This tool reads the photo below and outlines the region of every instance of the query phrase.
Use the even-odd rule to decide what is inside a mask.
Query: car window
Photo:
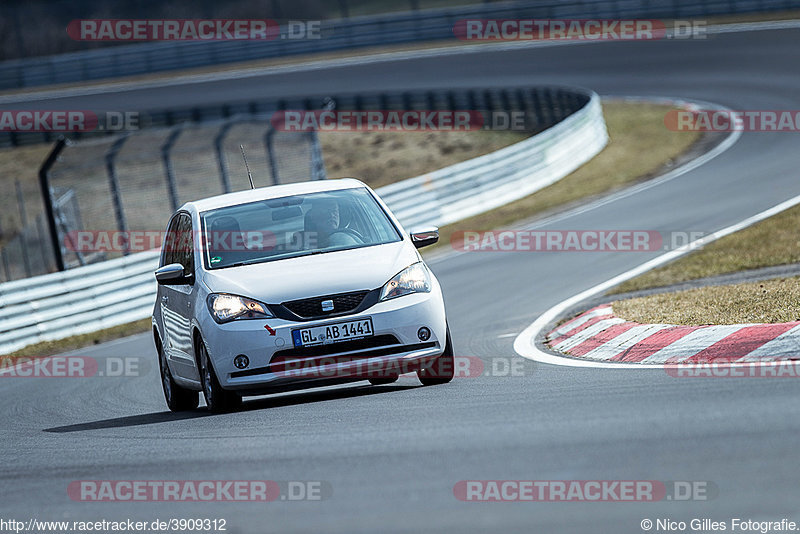
[[[181,218],[180,215],[175,215],[170,221],[168,225],[164,241],[161,262],[160,266],[168,265],[177,262],[175,251],[176,250],[175,243],[175,238],[178,234],[178,226]]]
[[[192,233],[192,225],[190,216],[186,214],[181,214],[179,218],[177,242],[176,261],[182,265],[186,274],[194,274],[194,259]]]
[[[301,255],[377,245],[401,240],[400,233],[366,187],[270,199],[212,210],[201,214],[205,262],[209,269],[228,267],[236,264],[278,260]]]

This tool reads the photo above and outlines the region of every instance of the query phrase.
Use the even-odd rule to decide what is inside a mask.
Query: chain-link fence
[[[53,271],[54,265],[54,258],[47,231],[46,223],[40,213],[35,217],[32,223],[26,226],[19,231],[0,248],[0,276],[3,281],[24,278]]]
[[[69,216],[59,212],[58,202],[53,202],[53,222],[62,262],[65,268],[112,258],[129,251],[143,250],[141,242],[129,248],[123,243],[78,243],[72,232],[83,231],[82,236],[93,238],[88,233],[99,232],[109,240],[108,233],[149,232],[150,236],[161,233],[169,215],[185,201],[249,188],[247,174],[239,146],[244,145],[256,187],[325,178],[324,163],[315,130],[298,132],[270,124],[274,111],[332,109],[348,111],[381,110],[469,110],[479,112],[490,129],[495,117],[519,113],[524,117],[524,131],[535,134],[559,122],[584,105],[588,99],[585,95],[555,87],[530,87],[510,89],[472,89],[332,95],[326,98],[297,96],[289,99],[259,101],[152,112],[143,117],[147,127],[139,132],[117,135],[85,135],[65,148],[47,174],[52,201],[69,191],[76,197]],[[55,268],[48,265],[23,276],[40,274],[59,267],[59,259],[54,254]],[[0,222],[10,220],[2,209],[9,200],[0,196]],[[40,210],[42,205],[38,187],[31,193]],[[23,261],[20,254],[8,252],[11,263]],[[50,219],[46,218],[47,237],[51,236]],[[7,272],[26,272],[12,267]],[[3,258],[0,253],[0,278]],[[11,274],[6,280],[21,277]]]
[[[266,117],[241,116],[211,123],[182,123],[169,128],[153,128],[115,136],[89,138],[67,144],[48,173],[53,216],[64,265],[68,268],[104,260],[146,248],[154,236],[161,233],[171,213],[184,202],[250,188],[240,146],[244,148],[256,187],[325,178],[316,132],[294,132],[274,131]],[[52,272],[56,265],[46,214],[40,213],[0,249],[0,276],[5,281]],[[145,232],[146,239],[133,245],[114,236],[127,236],[133,232]]]
[[[18,279],[49,272],[55,268],[55,262],[47,227],[47,221],[43,214],[41,201],[31,189],[33,184],[16,180],[12,191],[0,196],[0,212],[2,212],[0,231],[0,280]],[[60,214],[60,218],[66,221],[75,214],[75,200],[70,191],[53,190],[55,212]]]

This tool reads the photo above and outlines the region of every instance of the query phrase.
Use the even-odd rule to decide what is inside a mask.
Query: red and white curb
[[[611,303],[591,309],[546,334],[546,342],[551,349],[576,357],[599,361],[650,364],[761,362],[794,359],[800,359],[800,321],[788,323],[692,326],[684,326],[664,324],[640,324],[615,317]]]

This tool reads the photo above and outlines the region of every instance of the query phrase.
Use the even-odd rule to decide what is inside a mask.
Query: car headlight
[[[234,295],[218,293],[214,293],[209,295],[207,299],[208,308],[212,316],[217,323],[224,323],[239,319],[259,319],[272,317],[264,304],[251,299]]]
[[[380,300],[386,300],[414,293],[425,293],[430,292],[432,287],[430,274],[426,266],[421,261],[408,267],[396,275],[384,285],[381,291]]]

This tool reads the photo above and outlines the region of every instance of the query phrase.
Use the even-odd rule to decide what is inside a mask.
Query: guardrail
[[[421,176],[405,180],[380,188],[377,192],[405,226],[431,224],[439,226],[456,222],[503,205],[531,194],[566,176],[592,158],[607,144],[608,138],[599,97],[592,93],[585,106],[556,125],[529,139],[491,153]]]
[[[459,19],[470,18],[514,19],[519,18],[557,19],[593,18],[597,19],[640,18],[666,18],[671,19],[794,9],[800,8],[800,0],[672,0],[668,2],[655,2],[651,0],[538,0],[534,1],[502,2],[323,21],[321,25],[321,38],[297,40],[280,38],[267,41],[163,42],[124,45],[44,57],[0,62],[0,90],[121,77],[263,59],[411,42],[454,39],[453,26]],[[281,28],[281,37],[287,37],[287,28]]]
[[[608,139],[599,98],[596,94],[578,92],[571,101],[577,104],[566,119],[524,141],[497,151],[418,177],[402,181],[376,190],[405,226],[452,223],[523,197],[564,177],[597,154],[605,145]],[[149,251],[62,272],[0,284],[0,354],[9,353],[30,344],[98,330],[148,317],[154,307],[156,286],[153,274],[158,262],[158,251]]]
[[[470,110],[490,112],[524,111],[526,115],[526,128],[536,131],[546,128],[561,120],[582,104],[587,97],[572,91],[565,91],[555,87],[519,87],[511,88],[388,91],[377,93],[359,93],[303,95],[277,99],[272,98],[231,104],[220,103],[164,110],[156,110],[139,114],[140,127],[142,131],[155,127],[169,127],[191,122],[197,123],[210,122],[246,117],[267,121],[276,110],[317,110],[333,103],[336,109],[349,110],[440,110],[457,111]],[[51,142],[63,135],[51,132],[24,132],[0,131],[0,148]],[[76,132],[69,134],[72,140],[96,137],[110,137],[119,133],[108,131]]]
[[[64,338],[69,336],[87,333],[148,317],[155,302],[156,284],[153,271],[157,267],[159,252],[150,251],[66,271],[0,284],[0,354],[8,353],[33,343]]]

